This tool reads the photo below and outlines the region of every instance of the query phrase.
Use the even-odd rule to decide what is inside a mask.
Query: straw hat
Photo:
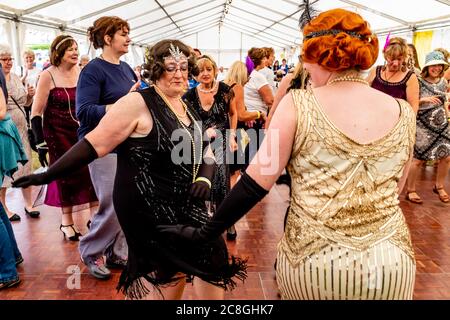
[[[444,69],[444,71],[448,69],[449,67],[448,63],[445,59],[444,55],[441,52],[437,51],[432,51],[426,55],[425,64],[422,69],[422,73],[424,71],[426,67],[436,65],[443,65]]]

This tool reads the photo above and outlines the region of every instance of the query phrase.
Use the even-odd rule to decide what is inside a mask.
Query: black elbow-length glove
[[[73,146],[60,158],[56,162],[50,166],[46,172],[24,176],[12,182],[12,186],[24,188],[34,185],[42,185],[63,177],[79,170],[94,160],[98,157],[97,153],[88,140],[82,139]]]
[[[233,225],[242,217],[269,192],[259,185],[246,173],[245,173],[233,188],[217,210],[214,216],[205,224],[199,228],[181,224],[175,225],[163,225],[157,226],[157,230],[163,234],[168,234],[175,235],[184,240],[198,243],[212,240],[220,236],[226,230]]]
[[[31,120],[31,124],[34,138],[34,142],[36,146],[39,159],[39,161],[42,167],[44,167],[48,166],[47,155],[48,151],[48,147],[44,139],[43,132],[42,117],[40,116],[34,116]]]

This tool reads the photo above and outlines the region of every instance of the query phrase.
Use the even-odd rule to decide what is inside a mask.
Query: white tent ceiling
[[[93,21],[102,15],[117,15],[129,21],[134,43],[140,45],[148,45],[164,38],[175,38],[184,39],[196,36],[200,33],[213,30],[217,33],[225,34],[229,33],[235,37],[237,33],[275,47],[286,48],[300,43],[301,37],[298,28],[298,19],[300,14],[302,1],[288,0],[128,0],[52,0],[48,1],[34,0],[0,0],[0,17],[29,24],[48,26],[75,33],[84,34]],[[357,11],[370,22],[372,29],[380,35],[389,32],[400,32],[447,27],[450,27],[450,0],[312,0],[320,11],[338,7]],[[220,47],[226,49],[228,40],[220,36],[216,37],[221,39]]]

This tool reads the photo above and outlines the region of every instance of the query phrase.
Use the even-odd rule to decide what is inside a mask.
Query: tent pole
[[[14,30],[12,39],[13,43],[12,46],[14,53],[13,51],[13,56],[16,62],[15,67],[22,65],[22,61],[21,56],[22,45],[19,32],[19,21],[14,20],[13,22]]]
[[[243,39],[243,34],[244,33],[240,32],[240,61],[242,61],[242,53],[243,47],[242,49]]]
[[[221,26],[219,23],[219,35],[218,39],[219,43],[217,44],[219,44],[218,53],[218,69],[221,65]]]

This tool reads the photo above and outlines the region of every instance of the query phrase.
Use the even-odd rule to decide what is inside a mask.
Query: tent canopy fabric
[[[134,44],[148,45],[164,38],[177,38],[182,39],[215,27],[224,32],[228,29],[238,31],[277,47],[286,47],[300,43],[301,37],[298,26],[298,20],[303,7],[303,1],[285,0],[151,0],[54,0],[50,1],[34,0],[1,0],[0,5],[0,17],[18,19],[18,21],[39,23],[65,30],[82,33],[99,17],[105,15],[117,15],[130,22]],[[367,19],[376,33],[382,34],[395,31],[418,30],[435,27],[450,26],[450,0],[376,0],[311,0],[319,11],[340,7],[358,12]]]
[[[4,29],[12,34],[8,39],[12,46],[16,47],[17,57],[24,46],[25,31],[23,25],[33,29],[50,28],[54,30],[54,35],[62,32],[77,35],[79,46],[89,52],[86,31],[98,17],[109,15],[116,15],[128,21],[131,27],[132,49],[133,60],[142,60],[144,48],[162,39],[173,38],[179,39],[190,45],[204,50],[220,60],[228,62],[245,56],[247,49],[253,46],[271,46],[284,57],[296,56],[302,37],[298,25],[299,17],[303,9],[303,1],[299,0],[94,0],[0,0],[0,30],[2,20],[11,22]],[[342,8],[358,12],[369,22],[373,31],[380,36],[385,36],[388,32],[401,34],[409,33],[409,39],[416,32],[423,30],[445,30],[450,34],[450,0],[310,0],[318,11],[322,11],[334,8]]]

